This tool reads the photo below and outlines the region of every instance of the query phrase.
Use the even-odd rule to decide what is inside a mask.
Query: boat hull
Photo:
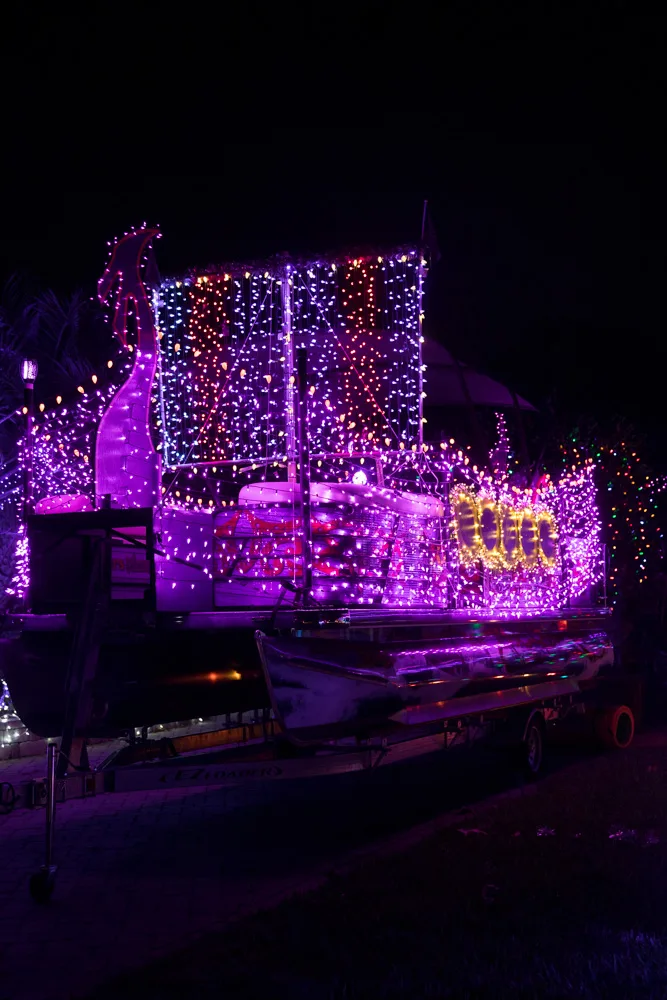
[[[366,736],[478,713],[493,711],[578,692],[614,666],[614,651],[606,629],[607,618],[598,614],[574,614],[566,619],[546,616],[515,620],[477,619],[457,612],[320,609],[314,612],[285,611],[271,617],[263,612],[218,612],[139,619],[109,628],[99,653],[93,679],[90,715],[78,729],[81,736],[113,736],[132,728],[271,707],[286,735],[296,742],[321,742],[345,736]],[[0,666],[23,724],[40,736],[59,736],[64,723],[66,679],[74,634],[65,615],[24,615],[15,621],[15,634],[0,644]]]
[[[544,618],[510,623],[488,620],[484,624],[449,621],[438,630],[430,624],[419,635],[408,627],[363,629],[363,637],[319,635],[313,632],[291,637],[270,637],[258,631],[257,640],[274,711],[285,733],[297,742],[316,742],[346,735],[369,736],[398,728],[431,724],[438,721],[508,709],[553,698],[579,694],[614,666],[614,649],[598,615],[569,620]]]

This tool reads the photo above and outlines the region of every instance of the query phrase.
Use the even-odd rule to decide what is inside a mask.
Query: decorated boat
[[[497,414],[497,442],[483,467],[450,438],[428,440],[426,406],[447,403],[437,382],[444,349],[425,341],[423,329],[427,253],[419,247],[381,253],[212,267],[162,281],[152,253],[158,230],[141,227],[114,243],[98,292],[111,308],[115,348],[106,368],[72,399],[44,401],[27,430],[23,459],[32,472],[14,590],[27,609],[14,616],[14,637],[3,646],[3,669],[18,713],[37,734],[109,735],[161,722],[271,707],[284,733],[296,742],[319,743],[345,736],[370,736],[580,693],[615,663],[600,591],[604,558],[591,463],[582,464],[559,478],[526,482],[512,461],[505,416]],[[470,402],[471,370],[452,366],[461,396]],[[435,357],[435,394],[430,396],[428,355]],[[506,392],[512,408],[530,405]]]

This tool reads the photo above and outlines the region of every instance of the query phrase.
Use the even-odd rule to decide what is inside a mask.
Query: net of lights
[[[396,256],[352,259],[269,270],[265,268],[193,275],[183,280],[164,283],[160,291],[159,321],[161,365],[160,395],[164,426],[164,454],[166,467],[233,461],[287,461],[293,449],[285,416],[293,402],[295,349],[303,346],[309,350],[311,452],[367,451],[410,448],[419,438],[419,352],[422,263],[416,250]]]

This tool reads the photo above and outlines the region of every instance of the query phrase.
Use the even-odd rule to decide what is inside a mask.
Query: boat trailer
[[[441,721],[414,733],[364,739],[353,737],[318,746],[297,746],[285,739],[275,718],[262,718],[260,722],[240,727],[170,738],[150,739],[114,752],[96,770],[64,759],[65,777],[58,777],[57,763],[64,753],[52,740],[47,745],[45,778],[24,783],[17,798],[27,807],[45,807],[45,862],[30,878],[29,889],[34,902],[47,903],[54,891],[57,869],[54,852],[56,806],[67,801],[115,792],[130,792],[211,786],[226,787],[260,781],[297,780],[359,772],[372,772],[383,766],[402,763],[416,757],[438,753],[491,736],[497,745],[514,751],[513,758],[529,780],[541,773],[547,731],[570,719],[578,736],[595,733],[599,742],[608,747],[626,748],[634,738],[634,711],[612,683],[605,698],[592,701],[570,696],[534,702],[513,710]],[[596,723],[590,731],[587,722]]]

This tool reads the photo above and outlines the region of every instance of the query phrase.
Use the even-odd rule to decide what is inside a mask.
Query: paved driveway
[[[292,782],[254,783],[232,788],[212,787],[104,794],[92,799],[70,801],[58,808],[56,837],[57,885],[51,904],[39,907],[28,896],[27,880],[42,861],[44,812],[21,809],[0,818],[0,999],[42,1000],[81,997],[114,975],[180,949],[238,916],[273,903],[322,877],[352,851],[436,816],[450,808],[508,786],[508,773],[496,765],[497,758],[469,754],[464,762],[456,761],[450,752],[382,769],[374,774],[354,774]],[[29,767],[39,772],[44,767],[33,761]],[[1,768],[0,780],[6,780],[10,772]]]

